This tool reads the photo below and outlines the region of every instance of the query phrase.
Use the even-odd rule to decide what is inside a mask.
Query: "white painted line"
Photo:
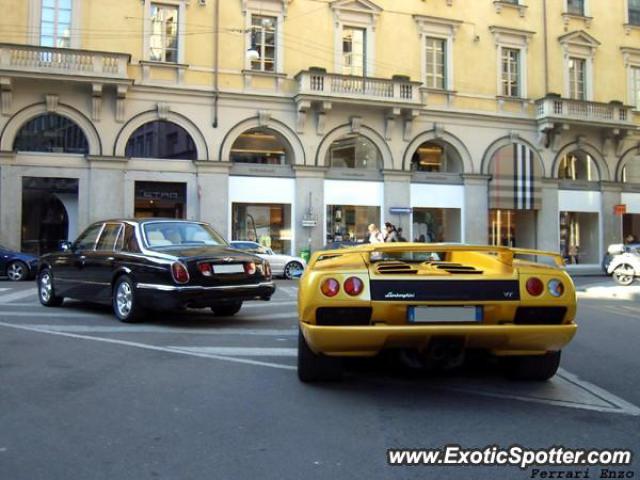
[[[5,304],[10,302],[14,300],[17,300],[32,296],[37,298],[37,291],[35,287],[32,289],[22,290],[7,294],[0,295],[0,304]]]
[[[0,322],[0,326],[20,330],[65,337],[111,344],[120,345],[155,351],[165,352],[204,358],[214,359],[229,362],[268,367],[277,369],[288,370],[297,370],[294,366],[233,357],[227,357],[218,355],[193,352],[189,352],[168,347],[163,347],[135,342],[106,338],[89,336],[62,332],[58,332],[19,325],[9,324],[4,322]]]
[[[285,295],[292,298],[296,298],[298,289],[297,287],[280,287],[278,290],[282,291]]]
[[[262,357],[266,356],[273,357],[297,357],[297,348],[274,348],[238,347],[197,347],[175,346],[170,346],[168,348],[197,353],[218,355],[238,357]]]
[[[20,324],[20,325],[42,330],[60,332],[83,333],[106,334],[137,334],[141,333],[164,334],[181,334],[229,336],[263,336],[284,337],[297,335],[298,329],[253,329],[231,328],[216,327],[208,328],[175,328],[171,326],[151,325],[105,326],[73,325],[37,324]]]
[[[241,309],[250,308],[258,308],[271,307],[290,306],[297,305],[297,301],[268,301],[270,302],[244,303]]]
[[[97,312],[88,310],[85,314],[75,310],[72,312],[61,312],[39,311],[34,312],[14,311],[4,311],[0,312],[0,318],[25,317],[42,317],[63,318],[67,317],[72,318],[87,318],[93,316],[100,316],[105,317],[111,315],[107,312]],[[214,317],[211,313],[210,318],[228,318],[239,322],[286,319],[297,320],[297,314],[292,312],[271,314],[256,316],[244,316],[240,313],[232,317]],[[209,317],[209,315],[188,312],[182,313],[169,313],[168,318],[183,317],[186,321],[190,316],[196,319],[198,318]]]
[[[0,292],[6,291],[8,290],[12,290],[9,288],[0,288]]]

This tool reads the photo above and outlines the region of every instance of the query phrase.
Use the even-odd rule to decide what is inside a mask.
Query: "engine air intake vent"
[[[377,265],[377,272],[380,274],[417,274],[417,269],[410,265],[406,263],[402,262],[382,262]]]
[[[440,270],[443,270],[449,273],[454,274],[482,274],[483,270],[479,270],[472,266],[463,265],[458,263],[444,262],[432,262],[429,264]]]

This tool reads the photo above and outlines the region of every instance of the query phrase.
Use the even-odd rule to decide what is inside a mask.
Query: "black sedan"
[[[1,245],[0,246],[0,276],[7,276],[8,279],[14,281],[21,281],[33,278],[38,264],[38,257],[33,255],[14,251]]]
[[[40,302],[46,306],[60,306],[66,297],[95,302],[110,303],[117,318],[124,322],[141,321],[146,310],[193,308],[211,308],[215,315],[230,316],[238,312],[245,300],[269,300],[275,290],[269,263],[256,256],[232,249],[214,229],[206,223],[169,219],[104,220],[91,225],[72,243],[64,245],[63,251],[42,256],[38,266],[38,291]]]

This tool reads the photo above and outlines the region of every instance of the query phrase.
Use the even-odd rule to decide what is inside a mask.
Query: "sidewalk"
[[[578,298],[613,300],[622,300],[640,302],[640,282],[636,281],[631,286],[620,286],[610,277],[602,275],[594,276],[578,276],[572,275],[576,286],[577,294]]]

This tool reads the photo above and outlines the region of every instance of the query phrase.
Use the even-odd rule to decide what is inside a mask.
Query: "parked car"
[[[623,254],[627,250],[636,250],[640,249],[640,243],[631,243],[629,244],[613,244],[609,245],[603,257],[602,264],[602,269],[605,274],[610,275],[609,270],[609,266],[613,258],[617,255]]]
[[[38,296],[44,306],[60,306],[66,297],[95,302],[110,303],[117,318],[124,322],[140,321],[148,309],[210,308],[215,315],[232,316],[240,310],[245,300],[269,300],[275,290],[268,262],[256,256],[232,249],[214,229],[206,223],[171,219],[139,219],[131,220],[117,219],[94,223],[83,232],[75,242],[65,245],[62,252],[48,254],[41,257],[38,267]]]
[[[0,276],[7,276],[10,281],[24,281],[33,278],[37,269],[38,257],[30,254],[17,252],[0,245]]]
[[[299,325],[298,352],[298,377],[304,382],[338,379],[341,374],[341,357],[374,356],[386,349],[398,350],[415,365],[455,366],[461,364],[467,348],[480,349],[501,358],[511,379],[544,381],[553,376],[559,367],[562,349],[576,334],[576,297],[574,284],[565,270],[561,256],[555,253],[513,248],[453,244],[385,243],[314,253],[300,282],[298,308]],[[516,255],[553,259],[552,265],[517,259]]]
[[[640,244],[628,244],[624,245],[620,244],[610,246],[609,251],[611,254],[611,258],[607,267],[607,273],[612,276],[615,282],[621,285],[631,285],[636,277],[640,277]]]
[[[236,249],[249,252],[257,255],[263,259],[268,261],[271,267],[273,275],[283,276],[288,279],[299,277],[306,266],[305,260],[300,257],[298,257],[275,253],[272,249],[263,246],[256,242],[246,241],[231,241],[230,246]]]

